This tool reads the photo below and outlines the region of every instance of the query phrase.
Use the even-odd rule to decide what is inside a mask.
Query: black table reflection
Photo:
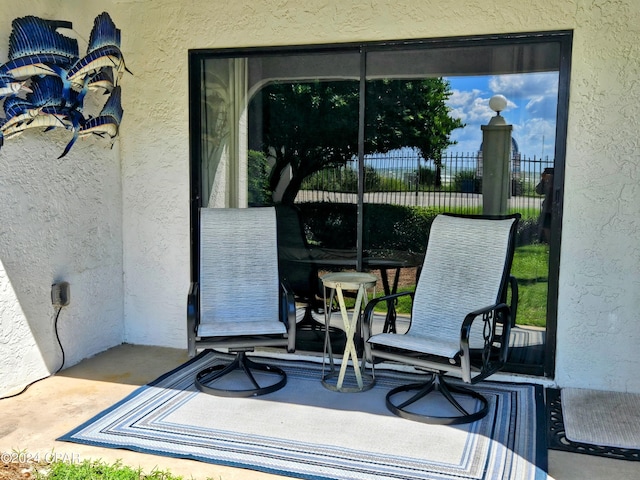
[[[385,295],[396,294],[398,287],[401,270],[405,268],[416,268],[416,282],[425,255],[393,250],[371,250],[364,253],[362,260],[362,269],[366,271],[378,270]],[[356,270],[358,262],[356,250],[331,249],[318,247],[301,248],[290,247],[281,248],[279,254],[282,261],[315,266],[318,270],[334,271],[345,270]],[[388,305],[387,312],[383,329],[387,332],[395,332],[395,309]]]

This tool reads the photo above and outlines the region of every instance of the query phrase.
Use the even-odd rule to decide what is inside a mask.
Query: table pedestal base
[[[362,387],[359,386],[354,375],[345,376],[342,385],[338,388],[338,383],[339,371],[333,371],[323,376],[322,381],[323,386],[328,389],[336,392],[355,393],[365,391],[371,389],[375,384],[375,379],[373,376],[366,373],[361,373],[361,377],[363,383]]]

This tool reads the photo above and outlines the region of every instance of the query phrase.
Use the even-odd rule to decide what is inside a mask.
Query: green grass
[[[512,268],[512,275],[517,278],[519,295],[518,310],[516,320],[518,325],[526,325],[544,327],[546,323],[547,289],[548,283],[548,245],[542,244],[535,244],[516,248]]]
[[[119,460],[111,465],[99,460],[86,460],[81,462],[70,462],[58,461],[52,462],[43,472],[37,472],[35,478],[38,480],[182,480],[184,477],[171,475],[168,471],[154,470],[149,473],[145,473],[139,468],[134,468],[123,465]]]

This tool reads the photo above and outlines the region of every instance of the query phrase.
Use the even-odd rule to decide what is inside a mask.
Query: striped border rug
[[[312,362],[268,359],[268,363],[280,366],[287,372],[288,383],[282,390],[263,396],[250,398],[217,397],[199,392],[193,385],[195,373],[210,365],[229,360],[228,356],[206,350],[192,360],[136,391],[115,405],[58,439],[108,448],[117,448],[238,467],[304,479],[467,479],[546,479],[547,457],[543,393],[540,386],[486,382],[473,387],[489,398],[490,412],[484,419],[468,425],[456,426],[428,425],[396,417],[386,410],[384,398],[388,390],[400,384],[415,382],[419,375],[376,369],[376,387],[361,393],[336,393],[321,386],[321,365]]]

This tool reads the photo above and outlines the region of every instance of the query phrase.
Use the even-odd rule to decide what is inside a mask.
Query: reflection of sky
[[[522,154],[527,157],[553,157],[555,133],[558,76],[557,72],[468,77],[447,77],[452,93],[447,102],[453,116],[461,119],[466,127],[453,131],[451,138],[458,143],[449,148],[448,152],[460,152],[469,153],[478,151],[482,141],[481,125],[486,125],[495,113],[488,106],[489,99],[496,94],[503,94],[508,99],[508,106],[502,114],[508,122],[513,125],[513,135],[519,146]]]

